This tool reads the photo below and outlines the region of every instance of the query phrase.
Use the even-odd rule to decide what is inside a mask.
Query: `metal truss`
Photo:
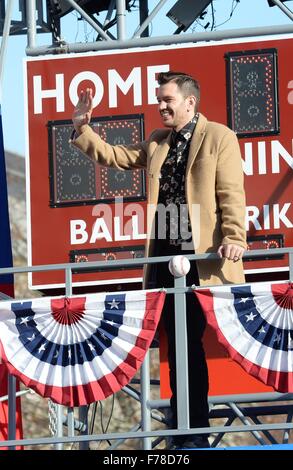
[[[52,54],[82,52],[131,48],[205,41],[220,40],[235,38],[277,34],[289,34],[293,32],[293,23],[287,25],[237,29],[217,31],[213,29],[195,33],[184,33],[179,26],[173,34],[165,36],[150,36],[150,24],[158,19],[158,14],[167,1],[174,7],[177,2],[168,0],[159,0],[153,10],[149,11],[148,0],[112,0],[101,2],[96,2],[98,11],[94,11],[94,3],[86,0],[26,0],[19,0],[19,9],[22,15],[21,21],[16,22],[11,19],[11,5],[14,0],[7,0],[7,7],[2,6],[0,13],[0,23],[2,27],[4,44],[4,34],[20,34],[27,33],[27,42],[26,55],[33,56]],[[96,36],[95,40],[91,42],[86,41],[70,43],[62,40],[62,17],[72,10],[76,12],[79,18],[84,20],[90,27]],[[133,9],[140,10],[137,19],[137,25],[131,37],[126,36],[126,22]],[[270,0],[268,5],[277,7],[293,22],[293,12],[279,0]],[[52,32],[52,43],[40,46],[37,43],[37,32]],[[100,11],[104,10],[103,20],[98,19]],[[5,18],[5,23],[12,26],[5,29],[3,14]],[[213,9],[213,2],[206,6]]]

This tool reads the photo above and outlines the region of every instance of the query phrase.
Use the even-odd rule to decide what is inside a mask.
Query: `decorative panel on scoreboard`
[[[264,50],[252,51],[233,52],[226,54],[227,64],[227,90],[228,112],[228,123],[231,128],[240,137],[255,135],[275,134],[279,132],[278,88],[277,65],[277,51],[274,49],[262,49]]]
[[[133,245],[135,246],[120,247],[116,247],[96,249],[70,250],[70,263],[91,262],[105,261],[122,260],[140,258],[144,258],[144,245]],[[134,266],[117,267],[113,266],[106,266],[103,268],[81,268],[78,270],[73,270],[73,273],[87,272],[112,271],[118,270],[120,271],[132,269],[142,269],[143,265],[138,265]]]
[[[72,121],[48,121],[49,143],[50,177],[50,207],[56,207],[74,205],[81,205],[102,202],[112,202],[116,196],[128,201],[144,200],[146,195],[144,170],[137,169],[128,171],[122,171],[98,165],[69,143],[72,131]],[[143,140],[143,117],[139,115],[127,115],[93,119],[91,125],[94,131],[100,135],[104,140],[112,145],[124,145],[135,144]]]
[[[285,255],[275,254],[271,251],[268,255],[258,256],[257,257],[253,255],[253,250],[257,250],[261,249],[272,250],[278,248],[284,248],[284,234],[271,234],[269,235],[265,235],[247,236],[247,251],[251,251],[251,257],[245,257],[245,261],[265,260],[274,259],[283,259]]]

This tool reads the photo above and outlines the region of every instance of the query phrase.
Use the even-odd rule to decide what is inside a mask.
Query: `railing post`
[[[142,431],[151,431],[151,411],[148,404],[150,397],[150,374],[149,370],[150,366],[149,355],[149,350],[146,354],[144,361],[141,368],[141,405],[142,427]],[[143,450],[152,450],[151,438],[143,438]]]
[[[87,435],[88,433],[88,407],[86,406],[80,406],[78,410],[80,422],[84,424],[84,430],[83,430],[79,433],[82,435]],[[89,442],[80,442],[79,445],[79,450],[89,450]]]
[[[68,432],[68,436],[74,436],[74,408],[72,407],[68,407],[67,410],[67,423],[68,427],[67,432]],[[65,273],[65,295],[67,296],[71,296],[72,294],[72,272],[71,268],[66,268]],[[61,407],[63,406],[59,405],[57,406],[63,408]]]
[[[67,435],[71,437],[73,437],[75,433],[74,422],[74,407],[67,407],[67,427],[68,427],[67,431]]]
[[[65,271],[65,295],[67,296],[71,296],[72,294],[72,272],[71,268],[66,268]]]
[[[56,437],[63,437],[63,406],[61,405],[57,405],[56,408]],[[63,450],[63,445],[62,443],[58,443],[54,445],[55,449],[56,450]]]
[[[8,440],[12,440],[16,439],[16,378],[8,373]],[[15,447],[11,447],[8,449],[12,450],[15,450]]]
[[[293,282],[293,253],[291,250],[289,253],[289,278],[290,282]]]
[[[190,425],[189,414],[189,388],[188,365],[187,331],[186,312],[186,300],[184,292],[177,292],[175,295],[175,336],[176,358],[176,376],[177,398],[177,425],[178,429],[189,429]],[[182,288],[182,291],[186,286],[186,279],[184,275],[183,277],[175,278],[175,288]]]

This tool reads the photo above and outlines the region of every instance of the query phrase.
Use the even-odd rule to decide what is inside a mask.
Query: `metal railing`
[[[178,435],[213,433],[219,434],[214,442],[215,446],[219,441],[220,437],[229,432],[251,432],[260,444],[264,444],[264,440],[259,433],[263,431],[272,443],[276,442],[268,431],[273,430],[283,430],[288,439],[288,432],[293,428],[292,419],[293,411],[288,412],[287,423],[259,423],[256,413],[250,413],[237,405],[237,403],[250,403],[258,401],[268,401],[273,402],[293,399],[293,394],[266,393],[208,397],[211,408],[217,404],[223,404],[227,406],[228,422],[223,426],[217,426],[210,428],[202,428],[190,429],[189,418],[188,371],[187,355],[185,352],[187,347],[186,316],[181,314],[185,309],[185,292],[191,292],[192,288],[186,286],[186,278],[184,277],[174,278],[174,288],[166,288],[166,294],[175,294],[175,323],[176,351],[179,352],[176,356],[178,424],[177,429],[151,430],[151,420],[154,415],[152,410],[169,407],[169,400],[150,400],[150,391],[149,353],[147,353],[141,368],[141,391],[136,397],[141,403],[141,419],[140,432],[138,433],[136,428],[130,431],[121,433],[111,433],[90,435],[85,433],[86,428],[82,427],[84,435],[74,436],[76,426],[72,408],[68,408],[66,423],[68,427],[68,437],[63,436],[63,423],[62,406],[58,405],[57,418],[56,437],[51,437],[17,440],[15,438],[15,402],[16,398],[15,379],[10,376],[8,397],[9,407],[9,440],[0,442],[0,447],[7,446],[11,448],[21,445],[55,445],[57,449],[61,449],[64,443],[78,443],[85,448],[84,444],[92,441],[134,439],[143,439],[143,450],[150,450],[152,446],[152,436],[159,440],[163,437]],[[164,257],[143,258],[119,261],[120,260],[94,262],[70,263],[24,267],[0,268],[0,275],[35,272],[65,270],[65,296],[72,296],[72,271],[76,272],[83,269],[121,267],[168,262],[173,256],[162,256]],[[254,258],[288,254],[289,280],[293,283],[293,248],[282,248],[270,250],[253,250]],[[218,254],[202,254],[198,255],[185,255],[190,260],[209,260],[218,259]],[[85,407],[81,407],[79,424],[86,421]],[[231,426],[236,416],[243,422],[240,426]],[[254,416],[254,424],[250,424],[246,415]],[[246,252],[244,256],[251,258],[253,252]],[[211,417],[221,415],[212,411]],[[269,408],[273,414],[278,414],[273,408]],[[263,415],[263,407],[257,411]]]

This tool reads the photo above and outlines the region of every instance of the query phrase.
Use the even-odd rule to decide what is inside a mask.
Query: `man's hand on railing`
[[[245,249],[239,245],[233,244],[224,244],[226,245],[221,245],[218,250],[217,253],[220,257],[221,258],[226,258],[234,262],[241,260]]]

